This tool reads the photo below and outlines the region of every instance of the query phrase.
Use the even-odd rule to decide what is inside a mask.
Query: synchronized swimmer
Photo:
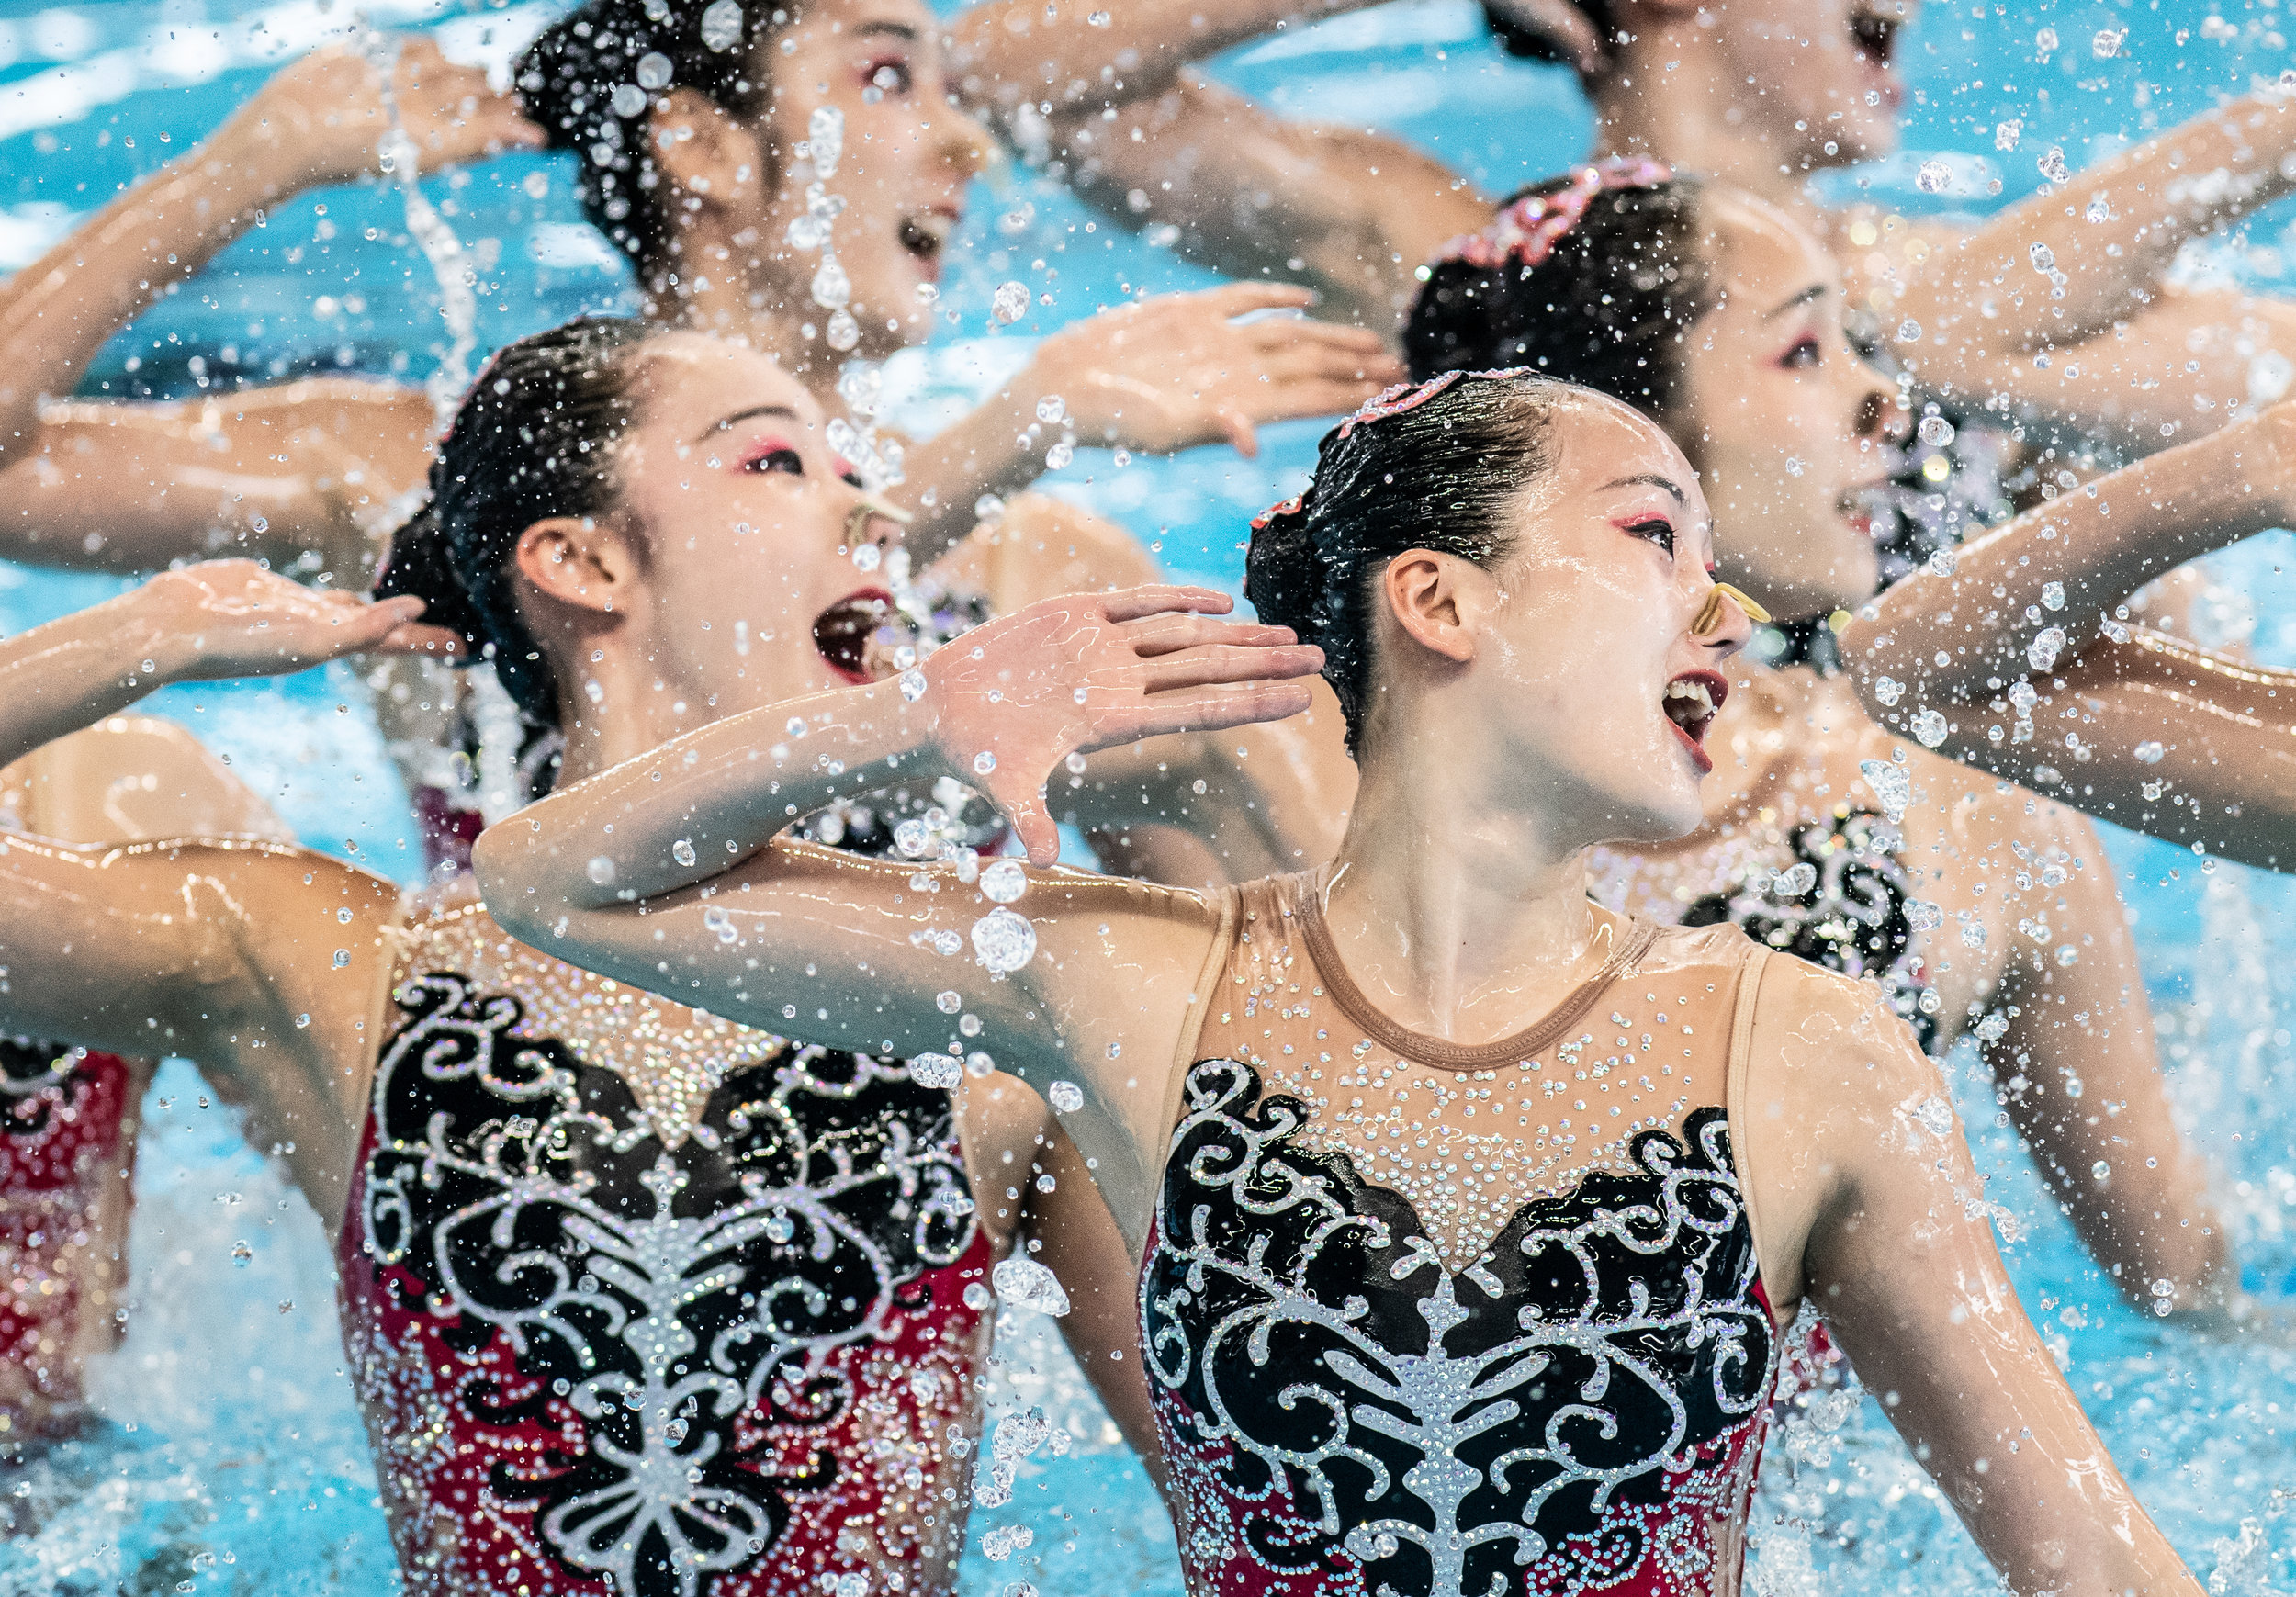
[[[1808,175],[1896,150],[1899,15],[1815,1],[1488,0],[1506,49],[1572,64],[1596,115],[1593,159],[1498,200],[1398,139],[1287,120],[1198,69],[1212,53],[1363,1],[995,0],[940,19],[918,0],[586,0],[543,28],[495,86],[424,39],[309,55],[0,288],[0,557],[146,579],[114,599],[0,642],[0,1224],[17,1286],[0,1305],[0,1463],[17,1468],[86,1423],[88,1359],[118,1334],[140,1098],[159,1056],[190,1059],[321,1218],[332,1248],[344,1344],[402,1582],[413,1592],[935,1597],[958,1587],[999,1293],[1061,1300],[1067,1347],[1164,1493],[1190,1597],[1704,1597],[1745,1590],[1756,1474],[1795,1391],[1856,1376],[2014,1591],[2197,1593],[2011,1286],[1941,1061],[1964,1038],[1998,1050],[1999,1107],[2105,1278],[2145,1317],[2241,1348],[2289,1341],[2287,1307],[2244,1277],[2208,1165],[2173,1118],[2138,952],[2096,822],[2285,872],[2296,865],[2295,677],[2175,635],[2188,562],[2296,519],[2296,399],[2216,404],[2277,341],[2296,348],[2296,307],[2171,280],[2176,251],[2296,188],[2296,84],[2259,84],[1973,227],[1902,230],[1818,202]],[[389,171],[403,139],[427,167],[568,151],[583,216],[633,276],[635,314],[585,316],[510,340],[434,394],[360,377],[242,388],[222,403],[71,399],[106,340],[295,194]],[[929,437],[879,427],[871,373],[932,334],[969,191],[1012,148],[1120,227],[1156,227],[1231,283],[1105,308],[1052,333]],[[125,714],[153,688],[363,658],[427,849],[417,890],[305,846],[182,727]],[[1074,449],[1258,451],[1263,426],[1328,420],[1308,485],[1252,521],[1229,593],[1167,580],[1132,531],[1030,487]],[[1947,484],[1926,497],[1899,481],[1917,435]],[[460,771],[512,773],[484,804]]]

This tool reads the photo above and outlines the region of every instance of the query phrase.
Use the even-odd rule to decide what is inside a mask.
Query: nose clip
[[[883,519],[901,527],[907,527],[915,520],[911,513],[874,495],[864,495],[848,513],[845,523],[846,542],[850,548],[869,541],[869,524],[872,520]]]
[[[1705,602],[1690,625],[1692,636],[1705,637],[1714,633],[1722,624],[1724,600],[1734,601],[1750,620],[1757,624],[1768,624],[1773,618],[1764,607],[1730,584],[1718,582],[1713,586]]]

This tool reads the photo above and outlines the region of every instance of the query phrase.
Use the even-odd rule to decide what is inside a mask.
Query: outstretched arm
[[[1927,330],[1904,354],[1931,388],[2009,403],[2041,420],[2141,455],[2216,430],[2250,399],[2252,363],[2264,351],[2296,356],[2296,308],[2220,291],[2171,289],[2163,282],[2181,245],[2233,222],[2296,188],[2296,96],[2274,89],[2249,96],[2162,134],[1999,215],[1974,232],[1945,243],[1913,269],[1891,310]]]
[[[967,101],[1034,163],[1054,163],[1079,197],[1124,227],[1175,226],[1182,255],[1229,276],[1302,281],[1322,295],[1319,314],[1393,337],[1415,291],[1412,274],[1450,239],[1489,221],[1491,203],[1456,173],[1398,140],[1353,129],[1289,122],[1189,69],[1204,56],[1285,25],[1358,8],[1353,4],[1209,6],[1168,0],[1109,8],[1107,28],[1063,6],[1052,22],[1026,0],[968,10],[955,24],[951,64]]]
[[[171,681],[287,673],[356,652],[453,654],[458,642],[446,629],[419,624],[422,601],[403,597],[372,604],[357,594],[313,591],[248,561],[220,561],[164,572],[134,590],[0,643],[0,766],[52,739],[114,713]]]
[[[68,394],[100,344],[249,228],[262,225],[265,210],[306,189],[347,181],[377,171],[378,151],[389,129],[378,76],[369,62],[354,53],[326,50],[276,74],[206,142],[141,182],[0,288],[0,466],[11,465],[36,431],[40,397]],[[510,100],[489,90],[480,71],[449,64],[428,39],[411,39],[400,51],[392,85],[403,124],[425,165],[470,161],[513,147],[540,147],[541,132],[518,117]]]
[[[771,840],[793,819],[843,796],[950,774],[984,790],[1011,818],[1034,860],[1049,861],[1058,850],[1041,785],[1068,754],[1174,731],[1232,725],[1298,713],[1308,698],[1297,680],[1322,662],[1283,629],[1218,623],[1228,598],[1202,590],[1149,589],[1048,601],[978,629],[897,681],[828,692],[728,718],[547,799],[486,832],[473,860],[490,910],[508,930],[541,949],[735,1019],[828,1045],[909,1054],[980,1049],[1042,1091],[1059,1078],[1077,1084],[1086,1106],[1062,1119],[1099,1171],[1129,1233],[1144,1215],[1163,1102],[1154,1062],[1169,1060],[1211,925],[1195,896],[1067,872],[1025,873],[1011,862],[895,866]],[[975,1041],[962,1035],[950,1017],[968,1008],[984,1023]]]
[[[1207,444],[1228,443],[1248,457],[1257,454],[1256,425],[1277,421],[1348,412],[1404,373],[1374,334],[1301,317],[1313,296],[1290,285],[1236,284],[1198,293],[1161,296],[1100,313],[1048,336],[1028,366],[959,423],[909,450],[902,497],[918,514],[905,540],[919,561],[932,560],[972,530],[980,496],[1016,494],[1057,461],[1046,458],[1063,441],[1162,454]]]
[[[1927,703],[1940,709],[1986,703],[2026,678],[2045,679],[2059,658],[2069,660],[2106,636],[2129,631],[2112,615],[2141,585],[2179,564],[2289,521],[2296,500],[2296,401],[2275,406],[2197,442],[2175,448],[2099,479],[1962,547],[1950,572],[1919,569],[1862,610],[1842,635],[1843,658],[1870,712],[1886,722],[1900,719]]]
[[[1806,1294],[1916,1456],[1943,1490],[1987,1557],[2015,1592],[2125,1592],[2198,1597],[2201,1590],[2133,1497],[2026,1316],[2003,1269],[1989,1225],[1992,1210],[1934,1065],[1921,1056],[1908,1029],[1851,982],[1784,957],[1766,959],[1751,1040],[1743,1161],[1764,1249],[1765,1282],[1781,1309]]]

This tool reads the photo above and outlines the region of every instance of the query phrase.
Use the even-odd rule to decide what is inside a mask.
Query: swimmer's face
[[[1917,0],[1705,0],[1698,15],[1713,17],[1710,70],[1730,86],[1733,107],[1751,130],[1762,133],[1789,164],[1823,167],[1882,158],[1899,147],[1898,110],[1905,92],[1894,62],[1898,34],[1918,10]]]
[[[1864,498],[1889,472],[1888,432],[1902,422],[1895,389],[1860,359],[1843,333],[1840,274],[1823,248],[1775,208],[1719,187],[1708,187],[1700,208],[1716,304],[1685,339],[1674,431],[1695,444],[1714,519],[1721,577],[1745,589],[1782,619],[1818,615],[1862,603],[1878,586],[1878,558]]]
[[[849,467],[823,442],[824,416],[805,389],[771,359],[737,344],[696,334],[675,333],[651,339],[639,353],[632,391],[637,417],[615,445],[613,470],[621,490],[613,516],[633,550],[634,587],[617,603],[650,653],[650,666],[692,702],[720,714],[864,679],[858,650],[870,628],[850,636],[838,624],[884,599],[883,578],[857,568],[850,539],[858,535],[881,555],[897,537],[897,528],[879,518],[855,527],[850,517],[862,497]]]
[[[1511,515],[1514,548],[1490,570],[1456,559],[1446,563],[1458,593],[1450,609],[1469,648],[1457,665],[1434,653],[1435,674],[1422,690],[1436,698],[1466,694],[1455,714],[1506,780],[1530,785],[1523,800],[1549,814],[1559,841],[1656,841],[1682,837],[1700,824],[1700,783],[1713,763],[1704,746],[1712,714],[1729,691],[1717,668],[1748,636],[1750,625],[1736,605],[1725,602],[1706,636],[1694,636],[1691,627],[1713,593],[1711,525],[1695,472],[1660,428],[1625,406],[1592,395],[1560,406],[1551,424],[1554,467],[1525,488]]]
[[[780,175],[777,186],[756,186],[748,246],[786,305],[825,336],[831,311],[813,301],[811,289],[822,255],[787,243],[789,225],[807,214],[807,186],[817,181],[845,206],[831,224],[830,246],[850,286],[850,309],[861,330],[857,355],[879,359],[928,335],[935,310],[918,290],[937,290],[946,243],[962,219],[966,188],[990,157],[985,131],[953,105],[944,72],[940,24],[919,0],[807,0],[795,22],[770,35],[759,53],[773,91],[759,129],[767,172]],[[832,174],[819,180],[813,162],[797,157],[816,108],[832,107],[843,115],[842,152]]]

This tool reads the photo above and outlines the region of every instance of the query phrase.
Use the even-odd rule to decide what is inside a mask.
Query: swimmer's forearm
[[[941,776],[957,774],[940,755],[929,703],[909,701],[896,680],[812,695],[728,717],[556,793],[484,832],[474,851],[474,867],[489,904],[546,921],[563,909],[593,910],[648,899],[706,881],[752,855],[793,821],[836,802],[903,782],[930,785]]]
[[[1950,702],[1990,695],[2022,677],[2044,675],[2058,656],[2069,658],[2119,624],[2111,615],[2140,586],[2178,565],[2289,521],[2296,480],[2296,409],[2282,404],[2111,474],[1964,546],[1950,575],[1930,568],[1919,571],[1863,609],[1842,636],[1843,656],[1869,708],[1886,714],[1885,679]]]
[[[969,8],[953,21],[950,34],[952,69],[965,100],[985,112],[1008,115],[1023,97],[1039,106],[1049,97],[1056,108],[1119,103],[1161,94],[1184,66],[1287,26],[1303,26],[1379,4],[1384,0],[1226,0],[1215,6],[1201,0],[1104,0],[1051,8],[1030,0],[1002,0]]]
[[[1027,371],[956,423],[929,440],[908,446],[905,481],[893,496],[915,516],[903,541],[916,568],[923,568],[971,534],[980,516],[975,507],[985,496],[1006,499],[1027,489],[1046,468],[1041,451],[1061,437],[1056,427],[1032,449],[1023,441],[1034,417],[1035,394]]]
[[[2157,296],[2165,274],[2184,243],[2296,191],[2296,95],[2268,90],[2238,100],[2146,141],[2001,214],[1965,239],[1930,257],[1899,302],[1906,315],[1937,331],[1966,325],[2026,351],[2077,344],[2136,314]],[[1983,309],[1984,324],[1968,320],[1972,307]]]
[[[208,142],[144,179],[0,288],[0,463],[17,457],[11,445],[34,435],[40,397],[71,393],[90,358],[112,334],[203,267],[218,252],[261,219],[264,209],[303,186],[293,154],[281,144],[256,137],[241,114]]]

